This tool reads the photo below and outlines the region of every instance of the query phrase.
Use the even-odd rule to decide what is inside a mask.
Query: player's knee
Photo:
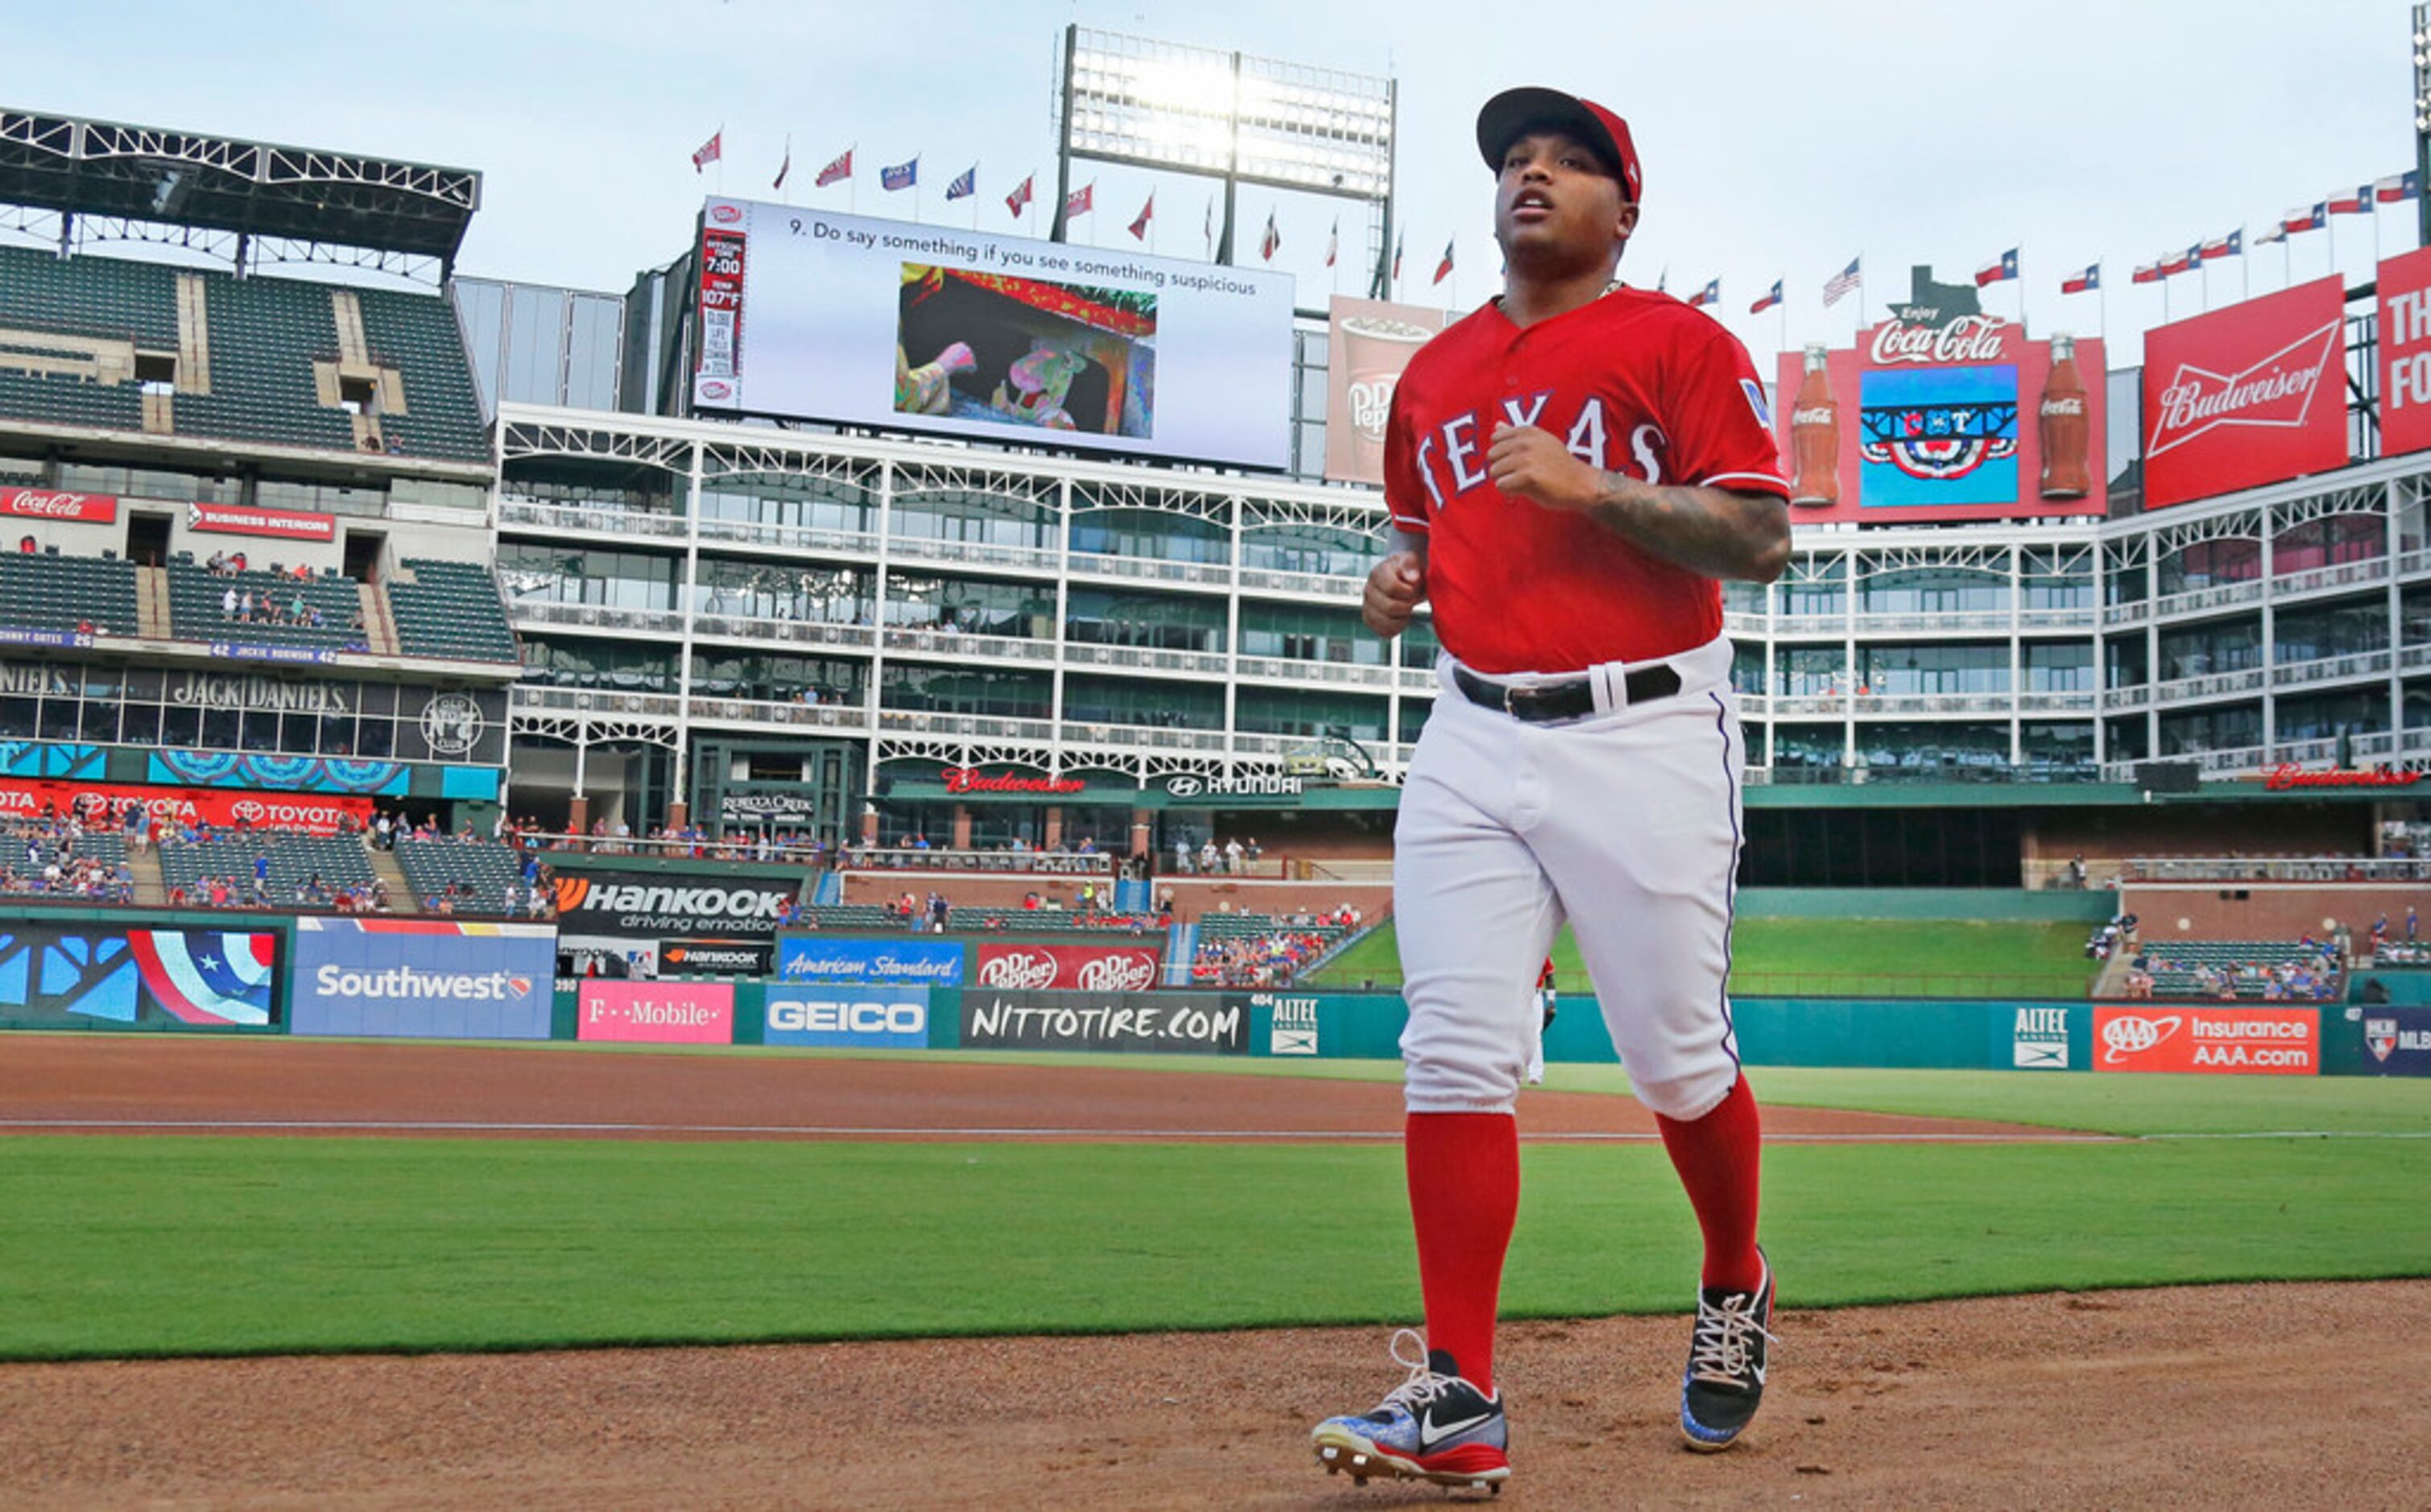
[[[1405,1044],[1403,1050],[1405,1068],[1405,1106],[1411,1112],[1510,1112],[1516,1107],[1521,1069],[1517,1065],[1437,1054]]]
[[[1739,1068],[1736,1062],[1718,1052],[1711,1062],[1660,1078],[1641,1078],[1633,1073],[1631,1085],[1639,1101],[1652,1112],[1677,1121],[1692,1121],[1711,1112],[1726,1099],[1738,1079]]]

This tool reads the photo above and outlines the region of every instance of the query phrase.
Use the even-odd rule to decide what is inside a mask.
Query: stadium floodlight
[[[2417,165],[2418,245],[2431,246],[2431,5],[2413,4],[2411,31]]]
[[[1393,80],[1074,26],[1066,27],[1054,239],[1064,240],[1074,160],[1088,160],[1218,176],[1224,183],[1224,208],[1216,260],[1232,261],[1236,189],[1241,182],[1347,198],[1371,206],[1381,217],[1374,292],[1382,297],[1389,271],[1397,89]]]

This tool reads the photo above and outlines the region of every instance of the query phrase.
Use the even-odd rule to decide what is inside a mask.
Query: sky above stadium
[[[481,169],[485,194],[459,266],[466,274],[616,291],[681,250],[706,192],[913,219],[1017,231],[1003,196],[1029,174],[1053,194],[1053,97],[1067,23],[1399,80],[1402,298],[1467,309],[1500,288],[1487,174],[1472,143],[1477,106],[1503,86],[1541,82],[1590,95],[1630,118],[1645,166],[1645,214],[1623,277],[1685,295],[1718,277],[1717,314],[1756,351],[1851,334],[1855,300],[1823,306],[1824,280],[1862,254],[1868,320],[1906,295],[1913,264],[1954,283],[2016,246],[2022,277],[1986,291],[1987,311],[2024,315],[2034,332],[2104,330],[2123,366],[2151,325],[2340,268],[2352,281],[2415,240],[2413,205],[2391,205],[2272,246],[2251,246],[2284,212],[2412,166],[2409,12],[2394,0],[1925,6],[1890,0],[1649,7],[1548,2],[1507,10],[1257,0],[1182,4],[1163,0],[838,5],[760,0],[591,0],[579,6],[435,0],[405,8],[0,0],[0,100],[10,105]],[[1364,289],[1365,219],[1317,196],[1243,190],[1237,260],[1252,263],[1270,211],[1303,308]],[[1154,192],[1148,251],[1200,258],[1210,180],[1082,163],[1098,206],[1072,240],[1137,248],[1126,227]],[[2132,267],[2238,229],[2246,254],[2158,285],[2132,286]],[[881,193],[878,168],[918,156],[918,190]],[[2098,260],[2105,294],[2062,295],[2060,279]],[[818,191],[812,176],[852,146],[856,179]],[[979,193],[948,207],[947,181],[976,165]],[[696,174],[692,152],[722,129],[723,161]],[[1748,312],[1776,278],[1786,285],[1780,310]],[[770,188],[790,139],[794,169],[785,193]],[[1333,271],[1323,257],[1337,214],[1344,254]],[[1448,243],[1456,271],[1433,284]]]

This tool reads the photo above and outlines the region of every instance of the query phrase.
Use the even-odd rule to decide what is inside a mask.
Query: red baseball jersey
[[[1620,289],[1522,330],[1492,302],[1436,335],[1412,359],[1395,389],[1386,440],[1385,496],[1397,527],[1429,538],[1427,588],[1440,642],[1462,664],[1485,674],[1574,671],[1606,662],[1651,660],[1705,644],[1722,630],[1719,583],[1640,549],[1582,515],[1508,497],[1488,481],[1485,456],[1497,425],[1534,424],[1593,466],[1646,481],[1788,495],[1760,381],[1744,347],[1713,319],[1663,294]]]

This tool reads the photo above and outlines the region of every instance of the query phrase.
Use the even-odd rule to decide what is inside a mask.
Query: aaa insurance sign
[[[2311,1075],[2319,1070],[2320,1024],[2319,1009],[2238,1004],[2159,1003],[2146,1000],[2131,1006],[2099,1006],[2095,1011],[2093,1063],[2097,1070]]]
[[[2152,510],[2343,466],[2349,462],[2343,354],[2343,290],[2340,278],[2332,277],[2154,329],[2147,337],[2142,396],[2146,437],[2143,451],[2144,506]]]

